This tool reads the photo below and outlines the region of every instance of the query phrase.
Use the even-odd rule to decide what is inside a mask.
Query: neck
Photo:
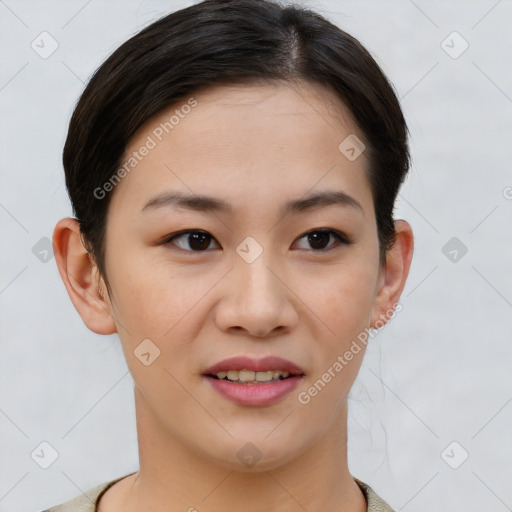
[[[366,512],[367,506],[364,496],[350,474],[347,465],[347,410],[346,401],[334,423],[336,427],[315,444],[288,462],[272,469],[260,471],[249,470],[244,472],[233,470],[190,450],[164,428],[139,390],[135,386],[135,398],[140,467],[139,472],[133,475],[119,499],[122,506],[118,508],[128,512],[139,512],[146,510],[165,512],[174,510],[224,512],[228,509],[249,512],[317,512],[328,510],[339,512]]]

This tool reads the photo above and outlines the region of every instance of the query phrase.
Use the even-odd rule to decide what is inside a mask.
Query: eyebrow
[[[231,205],[223,199],[210,196],[193,194],[189,195],[179,192],[163,192],[147,201],[141,211],[141,213],[156,210],[165,207],[171,207],[201,212],[209,211],[213,212],[233,214],[233,209]],[[319,209],[335,205],[359,209],[364,217],[364,210],[360,202],[353,197],[342,191],[323,191],[316,193],[307,195],[301,198],[292,200],[286,203],[281,212],[283,216],[288,214]]]

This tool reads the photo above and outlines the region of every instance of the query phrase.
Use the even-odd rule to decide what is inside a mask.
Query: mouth
[[[261,359],[255,359],[244,356],[239,356],[221,361],[206,370],[203,375],[214,390],[225,398],[240,405],[257,406],[263,406],[275,403],[291,392],[302,380],[305,376],[305,372],[297,365],[287,360],[275,356],[271,356]]]
[[[250,385],[256,385],[268,383],[273,383],[292,378],[304,376],[304,373],[291,373],[287,371],[275,370],[257,371],[257,372],[245,369],[237,370],[221,371],[215,374],[206,374],[206,376],[215,379],[230,382],[237,384]]]

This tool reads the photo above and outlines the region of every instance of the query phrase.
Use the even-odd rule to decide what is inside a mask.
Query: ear
[[[82,242],[79,222],[73,218],[64,218],[57,223],[53,234],[53,248],[58,270],[73,304],[75,308],[88,328],[95,333],[107,335],[117,332],[116,325],[112,316],[112,308],[103,279],[100,279],[98,269],[92,257],[85,248]]]
[[[377,289],[373,307],[370,317],[370,327],[378,329],[387,323],[393,315],[397,304],[399,300],[407,279],[413,254],[414,242],[413,234],[411,226],[405,220],[395,220],[395,227],[397,235],[396,240],[392,248],[386,253],[386,262],[381,267]]]

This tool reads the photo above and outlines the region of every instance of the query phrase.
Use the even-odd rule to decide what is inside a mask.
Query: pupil
[[[310,233],[308,236],[309,240],[313,248],[317,248],[319,247],[315,247],[315,242],[316,244],[319,240],[321,242],[323,239],[324,243],[326,238],[328,242],[329,234],[330,233],[317,231],[318,232]],[[319,243],[323,247],[319,248],[323,248],[324,244]]]
[[[189,235],[189,242],[191,247],[197,249],[205,249],[207,248],[209,244],[208,239],[208,235],[204,233],[193,233]],[[194,245],[194,243],[196,243],[199,242],[199,244]],[[205,245],[205,241],[207,242]]]

